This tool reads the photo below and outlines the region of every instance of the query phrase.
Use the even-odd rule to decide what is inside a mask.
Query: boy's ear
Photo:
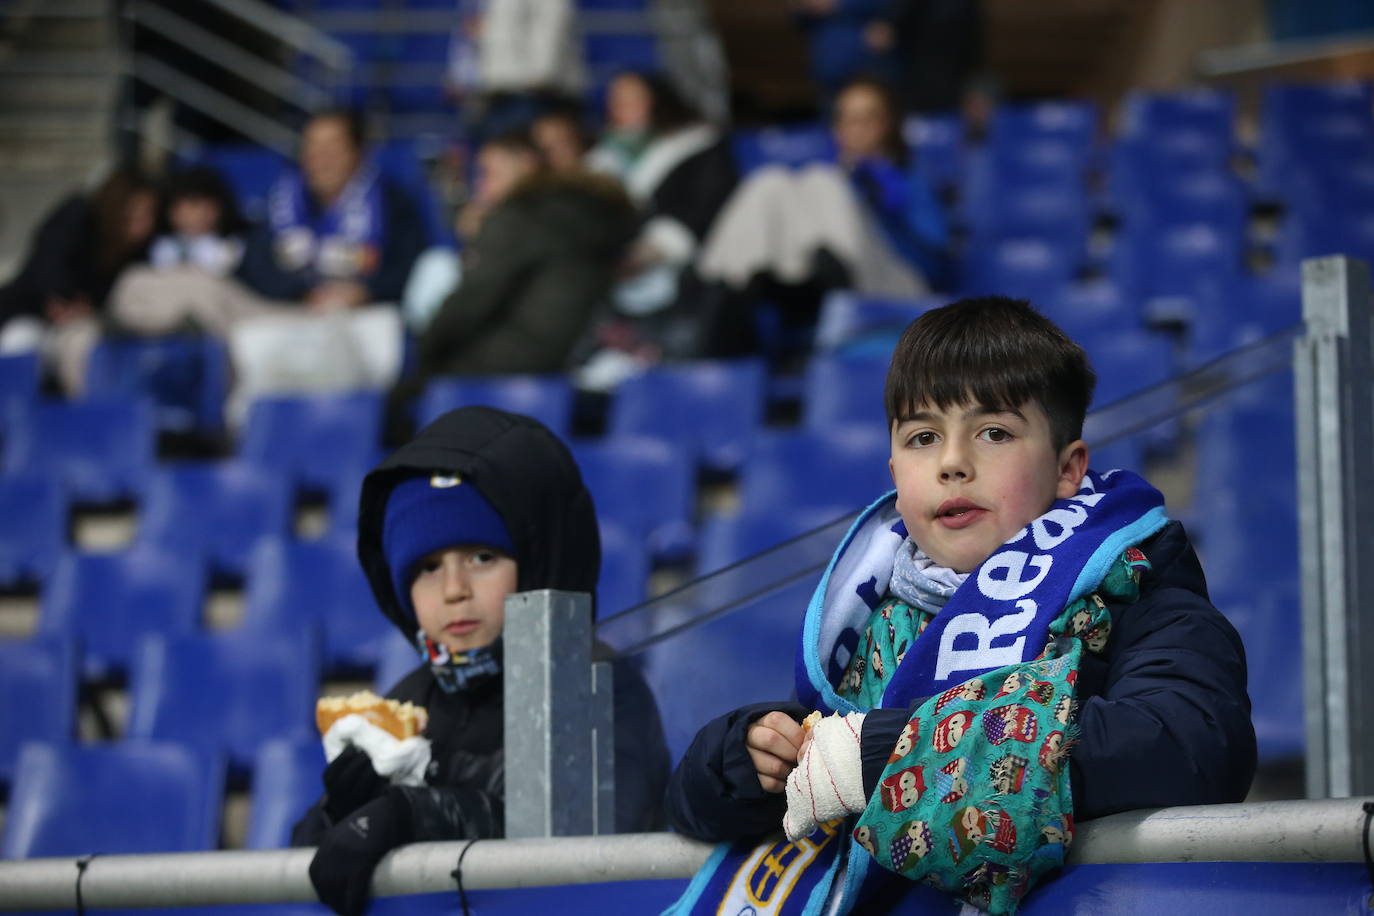
[[[893,482],[894,486],[896,482],[894,465],[893,461],[890,457],[888,463],[889,475]]]
[[[1059,472],[1055,496],[1060,499],[1070,498],[1077,493],[1088,467],[1089,454],[1087,445],[1081,438],[1065,446],[1058,456]]]

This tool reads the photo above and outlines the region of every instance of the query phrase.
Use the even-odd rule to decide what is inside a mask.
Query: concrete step
[[[14,37],[20,50],[98,50],[110,47],[113,43],[112,30],[103,18],[72,18],[68,19],[49,19],[33,21]]]
[[[94,116],[109,109],[116,88],[108,78],[86,75],[57,75],[46,77],[7,77],[0,74],[0,112],[64,112],[85,117]]]
[[[50,139],[39,142],[18,143],[12,142],[0,143],[0,173],[31,174],[45,176],[68,176],[84,172],[88,164],[109,155],[108,143],[87,138],[61,140]]]
[[[88,76],[110,78],[118,73],[118,56],[110,49],[62,50],[24,48],[0,59],[0,75],[15,77]]]
[[[5,145],[24,145],[54,141],[83,140],[97,142],[105,140],[109,134],[109,120],[107,116],[91,117],[74,117],[62,112],[43,111],[25,112],[12,112],[0,111],[0,137]]]

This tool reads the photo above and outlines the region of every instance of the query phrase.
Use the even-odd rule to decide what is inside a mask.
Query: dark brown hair
[[[1081,437],[1083,421],[1097,380],[1083,349],[1024,300],[990,296],[964,299],[926,313],[907,326],[894,351],[886,381],[884,398],[889,427],[928,403],[941,410],[964,404],[974,404],[996,410],[1013,409],[1035,400],[1047,414],[1055,450]]]
[[[126,165],[114,170],[92,194],[91,199],[95,230],[97,267],[101,273],[112,275],[122,268],[128,260],[148,244],[149,238],[131,239],[126,237],[125,227],[129,205],[134,198],[142,194],[150,194],[156,199],[158,191],[156,183],[136,166]]]

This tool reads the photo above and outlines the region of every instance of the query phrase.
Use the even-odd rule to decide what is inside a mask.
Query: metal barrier
[[[1357,799],[1173,808],[1119,814],[1080,825],[1069,864],[1202,862],[1347,863],[1364,861],[1361,843],[1366,815]],[[382,860],[374,876],[373,893],[380,896],[452,891],[456,887],[452,873],[461,854],[464,888],[474,890],[689,878],[703,864],[713,847],[672,834],[494,840],[475,842],[418,843],[395,851]],[[87,908],[156,907],[315,901],[307,870],[313,849],[265,852],[231,852],[95,857],[85,865],[80,894]],[[0,911],[74,908],[79,859],[55,858],[0,863]]]

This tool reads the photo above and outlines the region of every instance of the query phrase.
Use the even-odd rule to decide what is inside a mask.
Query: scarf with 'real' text
[[[718,847],[668,914],[800,916],[851,912],[886,871],[872,869],[873,862],[1000,912],[1011,912],[1032,880],[1005,861],[1021,862],[1054,838],[1053,833],[1021,829],[1019,842],[1008,835],[1017,818],[993,803],[980,808],[966,797],[973,786],[1004,786],[1007,779],[975,772],[961,741],[1023,744],[1041,721],[1025,703],[1053,688],[1044,705],[1051,719],[1061,696],[1071,696],[1082,641],[1068,627],[1089,606],[1088,629],[1105,616],[1105,606],[1094,594],[1116,569],[1138,570],[1139,551],[1126,552],[1167,524],[1161,495],[1140,477],[1124,471],[1087,472],[1075,497],[1059,500],[980,565],[908,643],[888,646],[888,663],[858,679],[864,688],[848,698],[838,689],[855,670],[863,636],[881,616],[898,550],[907,537],[891,492],[864,511],[841,543],[808,606],[796,664],[799,701],[825,713],[865,712],[874,705],[918,709],[883,775],[884,786],[871,798],[856,831],[843,820],[829,822],[796,843]],[[1071,826],[1067,768],[1059,765],[1070,734],[1066,723],[1043,756],[1050,762],[1027,795],[1035,824]],[[973,709],[940,710],[961,720],[921,731],[919,720],[953,701],[978,704],[982,732],[975,732]],[[931,771],[911,762],[925,747],[949,761]],[[939,816],[915,817],[916,802],[944,807]],[[893,816],[911,837],[874,835],[893,828]],[[940,855],[911,855],[939,844]],[[994,682],[1000,695],[991,697],[986,682]]]

